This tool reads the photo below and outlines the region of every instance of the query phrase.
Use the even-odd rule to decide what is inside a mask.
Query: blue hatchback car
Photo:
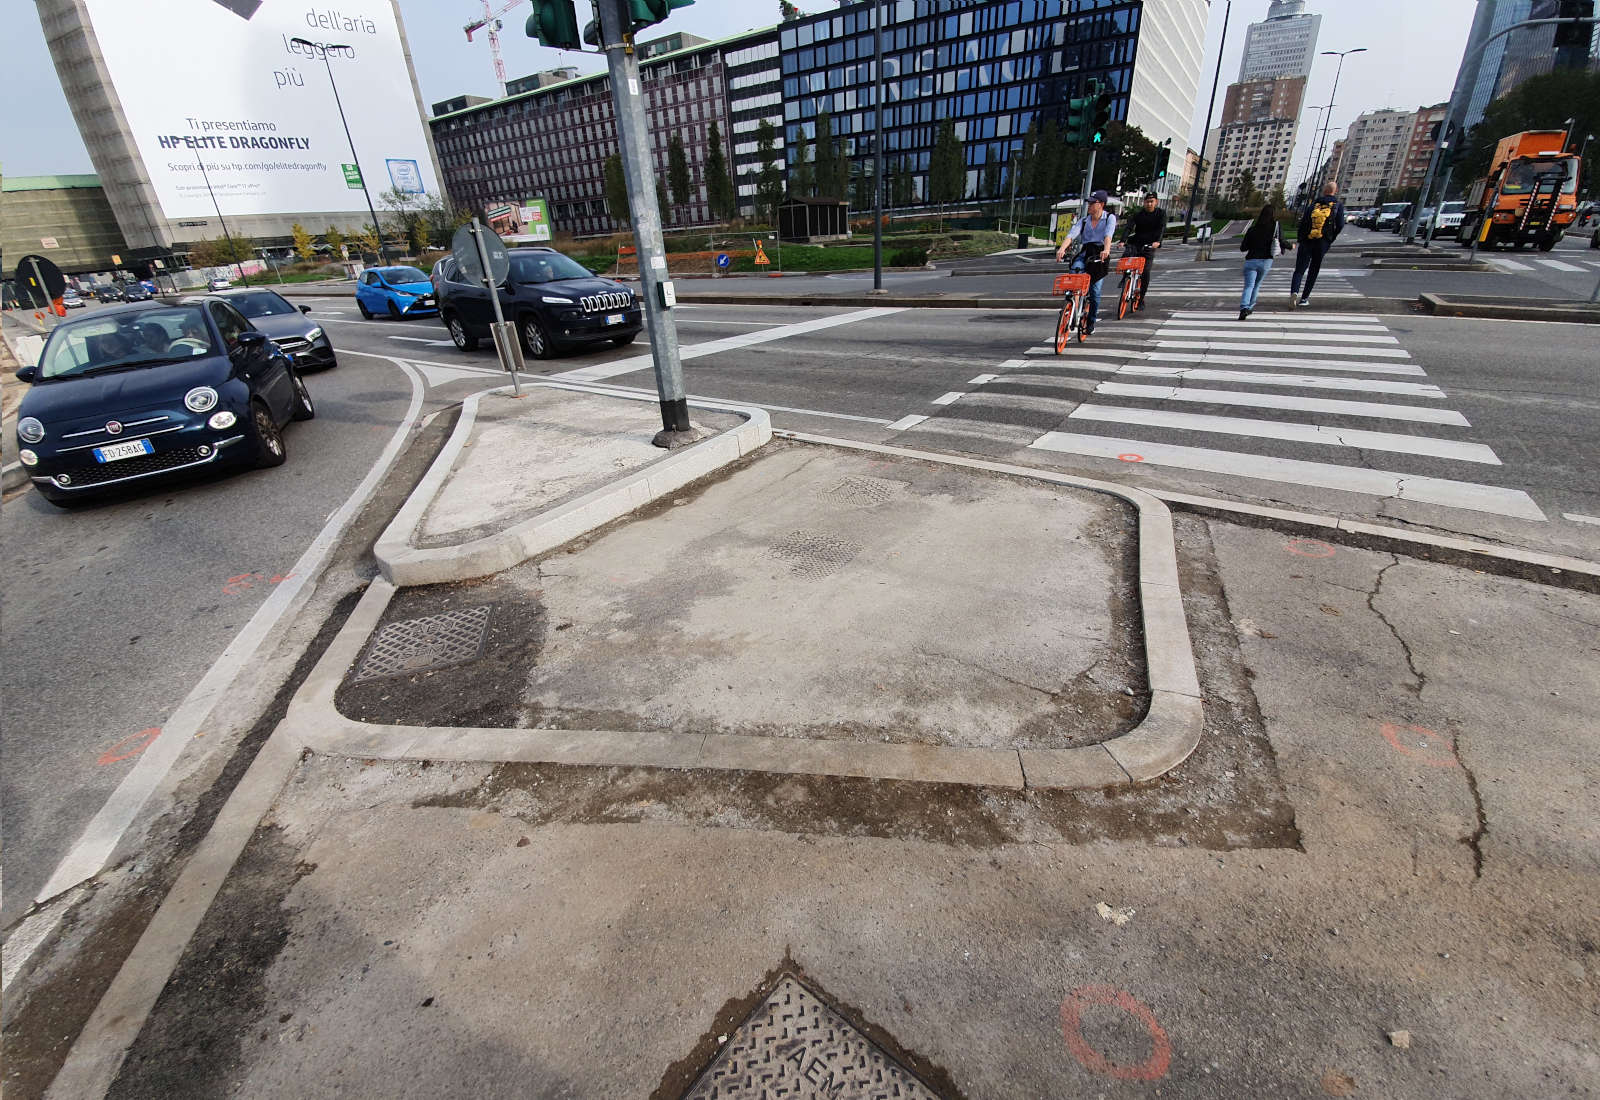
[[[438,313],[434,288],[428,276],[419,269],[411,266],[393,266],[368,269],[357,279],[356,302],[363,317],[370,320],[378,316],[387,316],[396,319],[412,316],[432,316]]]
[[[315,410],[304,382],[284,353],[225,300],[211,299],[181,304],[143,303],[115,306],[55,326],[36,365],[17,371],[18,380],[31,384],[18,409],[16,431],[21,461],[41,498],[63,507],[115,487],[221,463],[264,467],[281,465],[287,456],[281,428],[290,420],[311,420]]]

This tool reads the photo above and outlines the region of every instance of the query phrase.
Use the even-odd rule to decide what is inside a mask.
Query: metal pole
[[[1011,192],[1010,209],[1008,219],[1010,233],[1015,233],[1015,212],[1017,181],[1021,158],[1014,154],[1010,159]]]
[[[204,166],[201,151],[196,148],[197,161],[206,187],[211,198],[225,237],[231,264],[235,253],[234,246],[229,233],[217,199],[209,183],[209,178]],[[247,288],[250,284],[241,263],[239,271],[241,280]]]
[[[1322,155],[1331,132],[1331,123],[1332,111],[1336,104],[1337,89],[1342,75],[1342,66],[1345,59],[1349,54],[1360,52],[1367,52],[1365,47],[1342,51],[1323,51],[1324,55],[1337,55],[1339,59],[1330,99],[1324,121],[1322,137],[1318,145],[1318,151],[1315,159],[1316,163],[1321,164]],[[1324,181],[1324,185],[1330,181]]]
[[[1098,147],[1092,146],[1084,182],[1080,205],[1080,217],[1087,217],[1087,208],[1092,190],[1097,161]]]
[[[883,293],[882,230],[882,181],[883,159],[882,151],[883,133],[882,121],[883,101],[882,41],[884,12],[881,0],[874,3],[874,69],[875,83],[874,106],[874,293]]]
[[[383,264],[381,228],[359,160],[337,88],[337,84],[331,69],[329,50],[349,49],[349,46],[334,44],[318,44],[302,38],[295,38],[290,41],[310,46],[319,51],[325,63],[336,105],[346,135],[352,158],[361,181],[361,186],[372,221],[373,229],[378,241],[378,264]]]
[[[51,318],[46,325],[53,325],[55,316],[52,308],[53,304],[40,268],[37,259],[30,257],[29,263],[33,270],[34,277],[44,301],[42,309],[45,316]]]
[[[670,306],[674,298],[668,271],[654,181],[656,172],[651,159],[648,125],[637,57],[634,50],[631,19],[622,0],[596,0],[619,134],[619,147],[629,194],[647,326],[649,332],[663,426],[654,443],[665,448],[693,440],[675,326]]]
[[[501,346],[501,341],[507,337],[502,307],[499,297],[499,287],[494,281],[487,251],[483,238],[483,227],[475,216],[471,222],[469,231],[474,241],[483,275],[483,284],[489,295],[495,320],[496,348],[498,356],[503,360],[503,366],[512,374],[514,395],[520,397],[520,384],[515,358],[510,349]]]
[[[1227,1],[1213,85],[1208,105],[1208,110],[1202,138],[1202,154],[1199,167],[1201,174],[1206,170],[1204,154],[1205,145],[1209,141],[1209,137],[1225,49],[1229,21],[1231,17],[1231,0]],[[1187,244],[1192,226],[1199,189],[1199,174],[1191,187],[1191,194],[1181,243]]]

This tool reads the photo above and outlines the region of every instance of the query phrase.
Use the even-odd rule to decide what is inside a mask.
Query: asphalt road
[[[0,582],[5,612],[0,632],[5,719],[3,924],[8,926],[25,910],[87,823],[135,764],[151,730],[160,728],[268,596],[371,467],[406,412],[412,388],[397,365],[350,355],[339,368],[308,377],[318,417],[285,430],[289,462],[277,469],[207,477],[192,483],[141,492],[98,506],[62,512],[26,489],[5,500],[0,547],[8,566]]]
[[[1122,324],[1106,322],[1092,344],[1065,357],[1034,355],[1054,329],[1049,312],[688,305],[675,311],[691,395],[765,405],[779,428],[963,453],[1170,489],[1402,523],[1596,557],[1600,546],[1600,495],[1592,472],[1600,465],[1600,406],[1593,387],[1592,327],[1391,317],[1342,325],[1299,313],[1308,338],[1328,341],[1327,389],[1306,369],[1231,364],[1221,379],[1106,377],[1148,367],[1169,335],[1199,350],[1177,356],[1252,355],[1215,347],[1236,334],[1202,308],[1176,318],[1157,310]],[[427,389],[425,413],[504,380],[490,349],[458,353],[435,320],[362,321],[349,298],[306,299],[344,354],[342,367],[310,378],[320,415],[289,430],[287,466],[148,493],[82,512],[60,513],[26,491],[8,501],[0,546],[14,566],[1,582],[7,733],[4,926],[15,921],[136,758],[141,731],[160,728],[372,466],[406,412],[411,385],[389,356],[413,362]],[[653,390],[648,348],[636,345],[531,364],[533,374]],[[1398,500],[1339,488],[1352,470],[1394,472],[1488,495],[1490,509]],[[1308,429],[1362,433],[1352,446],[1299,438]],[[1408,405],[1437,411],[1448,423],[1388,419]],[[1262,354],[1268,359],[1282,318],[1261,316]],[[1300,377],[1287,385],[1254,376],[1254,372]],[[1199,387],[1179,401],[1158,391]],[[1361,412],[1316,401],[1359,401]]]

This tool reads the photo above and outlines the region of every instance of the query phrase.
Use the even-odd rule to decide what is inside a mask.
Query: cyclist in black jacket
[[[1144,310],[1145,298],[1152,281],[1155,253],[1161,246],[1167,223],[1167,213],[1159,204],[1158,195],[1148,192],[1143,199],[1143,209],[1132,214],[1127,221],[1129,227],[1125,242],[1128,254],[1144,257],[1146,264],[1136,310]]]

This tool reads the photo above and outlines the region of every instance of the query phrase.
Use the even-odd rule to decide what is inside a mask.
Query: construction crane
[[[504,26],[499,17],[519,6],[522,0],[512,0],[503,4],[497,9],[492,8],[491,0],[482,0],[483,16],[465,25],[464,30],[468,41],[472,42],[474,33],[487,28],[487,36],[493,60],[494,70],[499,89],[499,93],[502,98],[506,95],[506,73],[498,33]]]

